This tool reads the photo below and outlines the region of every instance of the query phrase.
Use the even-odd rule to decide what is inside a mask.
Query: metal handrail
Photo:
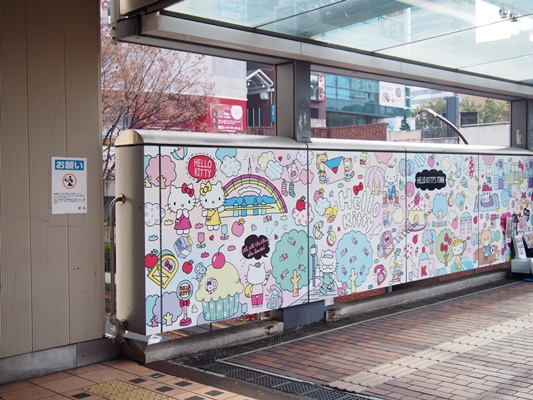
[[[422,108],[419,110],[419,114],[428,114],[437,119],[438,119],[443,122],[447,125],[461,138],[463,142],[467,145],[469,144],[467,140],[461,131],[451,122],[431,109],[427,108]]]
[[[110,313],[113,317],[116,313],[115,298],[115,248],[114,233],[115,217],[114,213],[115,209],[115,204],[119,202],[124,205],[126,198],[124,195],[120,195],[112,200],[110,204],[110,256]]]

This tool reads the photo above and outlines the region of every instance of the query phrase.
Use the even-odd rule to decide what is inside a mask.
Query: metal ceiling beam
[[[373,54],[350,51],[343,48],[333,47],[276,36],[258,33],[252,30],[237,29],[224,26],[213,25],[189,19],[178,18],[158,13],[154,13],[118,21],[117,38],[123,41],[169,48],[178,50],[274,65],[284,64],[288,61],[305,61],[317,66],[316,70],[328,69],[363,75],[374,79],[426,87],[443,87],[467,94],[472,93],[509,100],[524,98],[533,99],[533,87],[471,74],[461,73],[456,70],[444,69],[377,56]]]

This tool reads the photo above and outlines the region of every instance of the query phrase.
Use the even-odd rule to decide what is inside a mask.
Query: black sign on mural
[[[430,170],[424,170],[416,174],[415,179],[415,186],[422,190],[428,190],[443,189],[446,185],[446,175],[441,171],[432,169]]]
[[[255,235],[250,235],[245,239],[245,244],[242,248],[242,253],[245,258],[249,259],[254,258],[258,260],[262,257],[266,257],[270,250],[269,245],[269,240],[266,236],[262,235],[259,236]]]

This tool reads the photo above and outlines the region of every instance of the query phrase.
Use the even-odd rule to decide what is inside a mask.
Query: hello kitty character
[[[257,262],[254,264],[250,264],[248,270],[247,275],[247,279],[249,284],[246,288],[245,292],[246,296],[251,298],[252,307],[261,307],[263,304],[264,286],[267,282],[270,276],[270,272],[266,273],[265,262]]]
[[[519,203],[528,205],[529,203],[527,194],[529,187],[528,182],[529,181],[525,180],[520,184],[519,188],[520,192],[519,196]]]
[[[396,186],[397,178],[397,174],[396,167],[390,164],[386,166],[384,175],[385,185],[385,189],[383,192],[383,207],[387,207],[388,204],[394,204],[395,206],[399,206],[399,193]]]
[[[206,219],[205,224],[208,230],[218,230],[221,224],[220,214],[225,208],[224,204],[225,198],[224,190],[220,181],[213,185],[210,181],[201,184],[200,191],[200,204],[203,209],[202,214]]]
[[[456,269],[461,269],[462,267],[462,263],[463,255],[466,249],[466,241],[455,237],[452,243],[452,254],[454,258],[454,263],[456,267]]]
[[[177,187],[171,184],[168,200],[168,207],[172,213],[176,213],[176,218],[174,228],[177,234],[188,234],[192,226],[190,219],[190,212],[195,206],[195,202],[194,190],[192,184],[187,184],[183,183],[182,187]]]
[[[320,293],[323,295],[329,294],[335,292],[335,288],[334,273],[336,268],[336,264],[334,254],[332,250],[323,250],[317,269],[322,276],[322,282],[319,289]]]

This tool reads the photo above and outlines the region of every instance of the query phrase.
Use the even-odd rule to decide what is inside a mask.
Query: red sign
[[[244,111],[242,105],[234,104],[218,104],[211,106],[211,123],[212,127],[220,131],[232,132],[241,131],[244,129],[243,118]]]

